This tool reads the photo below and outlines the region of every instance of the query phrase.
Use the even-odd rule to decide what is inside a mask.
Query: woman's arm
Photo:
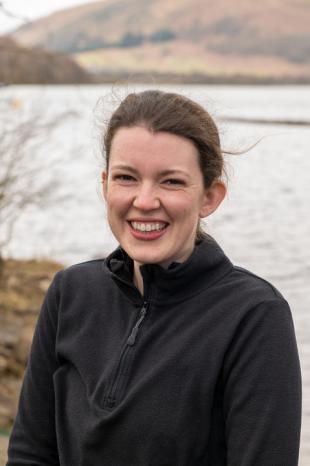
[[[55,421],[53,375],[58,366],[55,354],[55,344],[57,329],[57,317],[59,297],[58,288],[60,273],[58,273],[50,287],[45,298],[38,320],[29,357],[21,392],[18,411],[9,442],[7,466],[36,466],[59,465],[55,427]]]
[[[298,461],[301,419],[301,374],[294,328],[291,313],[286,301],[279,298],[261,304],[249,312],[240,325],[225,358],[223,374],[224,384],[223,406],[226,430],[227,456],[227,466],[298,466]]]

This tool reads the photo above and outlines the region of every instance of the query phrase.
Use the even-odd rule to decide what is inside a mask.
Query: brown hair
[[[182,95],[156,90],[147,90],[142,92],[129,94],[120,104],[111,117],[104,136],[104,145],[106,156],[106,167],[108,171],[111,147],[113,138],[118,130],[123,127],[142,126],[153,132],[167,132],[190,139],[198,149],[200,166],[206,188],[210,187],[214,181],[222,177],[224,170],[224,163],[217,126],[210,115],[201,105]],[[203,230],[199,229],[197,238],[204,236]]]

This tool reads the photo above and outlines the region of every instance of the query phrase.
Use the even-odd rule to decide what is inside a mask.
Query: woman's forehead
[[[201,175],[198,152],[194,144],[188,139],[166,132],[153,133],[146,129],[141,127],[135,127],[131,128],[123,128],[116,134],[112,144],[109,160],[109,170],[124,169],[133,172],[142,172],[148,175],[156,173],[157,176],[165,174],[173,174],[175,175],[183,173],[186,177],[192,174]]]
[[[154,133],[143,127],[136,126],[129,128],[125,127],[118,130],[112,141],[110,156],[112,162],[113,158],[118,160],[121,159],[125,160],[140,157],[145,157],[149,160],[154,157],[159,158],[164,162],[165,160],[170,161],[187,158],[190,159],[192,158],[197,159],[198,152],[193,142],[189,139],[167,132],[158,132]]]

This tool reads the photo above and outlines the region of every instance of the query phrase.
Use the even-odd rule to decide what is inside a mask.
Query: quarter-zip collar
[[[155,264],[144,264],[140,268],[144,284],[144,297],[151,300],[158,305],[170,303],[177,303],[186,300],[199,293],[213,284],[227,274],[233,268],[232,264],[223,251],[213,238],[209,236],[196,245],[192,254],[184,263],[173,263],[166,269],[159,265]],[[141,301],[141,295],[133,283],[133,261],[120,246],[105,261],[105,265],[112,277],[118,285],[129,297],[135,301]]]

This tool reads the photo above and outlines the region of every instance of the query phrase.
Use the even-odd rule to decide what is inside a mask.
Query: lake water
[[[310,126],[279,124],[238,123],[229,120],[234,118],[300,121],[310,121],[310,86],[265,87],[261,86],[160,86],[161,89],[171,89],[183,93],[205,105],[218,123],[224,148],[228,150],[243,150],[260,140],[254,148],[245,154],[227,157],[229,193],[221,208],[207,220],[207,229],[218,241],[234,263],[245,267],[271,281],[284,295],[291,305],[299,347],[303,376],[303,421],[300,466],[310,465],[310,330],[309,326],[310,296],[309,290],[310,276]],[[0,107],[6,108],[6,118],[17,120],[36,113],[61,119],[64,110],[71,113],[51,135],[46,137],[35,154],[29,153],[29,166],[34,166],[39,158],[48,164],[40,178],[48,178],[58,185],[55,195],[61,192],[65,198],[44,209],[29,209],[20,216],[13,239],[6,253],[16,257],[49,257],[68,264],[106,255],[116,245],[106,224],[99,177],[103,164],[100,152],[98,117],[101,122],[128,90],[122,87],[98,86],[21,87],[17,86],[0,90]],[[103,96],[101,107],[94,112],[98,99]],[[142,88],[142,86],[130,86],[129,90]]]

